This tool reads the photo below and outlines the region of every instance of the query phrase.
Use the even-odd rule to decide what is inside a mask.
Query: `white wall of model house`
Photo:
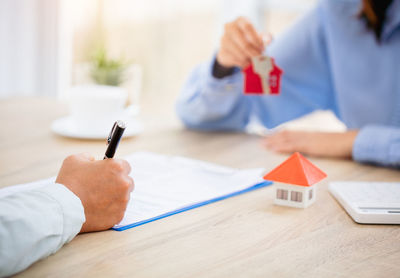
[[[294,185],[290,184],[275,182],[274,187],[275,185],[275,198],[274,203],[278,205],[294,207],[299,208],[305,208],[309,206],[316,201],[316,189],[317,185],[307,186]]]

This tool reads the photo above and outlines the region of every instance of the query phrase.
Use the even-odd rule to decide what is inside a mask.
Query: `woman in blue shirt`
[[[334,157],[351,157],[356,161],[373,163],[389,166],[400,166],[400,0],[321,0],[317,6],[268,46],[268,53],[284,71],[281,83],[281,94],[277,96],[251,96],[242,94],[243,76],[240,70],[248,64],[252,56],[260,55],[263,51],[264,47],[261,37],[246,19],[240,18],[226,25],[217,55],[208,62],[200,65],[194,69],[186,83],[177,104],[178,114],[187,127],[206,130],[224,129],[229,130],[243,130],[252,116],[256,116],[266,127],[272,128],[282,123],[296,118],[318,109],[331,110],[347,125],[349,131],[342,133],[305,132],[282,131],[266,138],[265,145],[272,150],[283,152],[291,152],[298,151],[312,155]]]

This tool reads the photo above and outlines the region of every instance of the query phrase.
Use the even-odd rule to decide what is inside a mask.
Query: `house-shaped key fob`
[[[272,94],[276,95],[280,93],[280,88],[281,76],[283,72],[275,63],[274,59],[269,57],[263,56],[254,58],[249,66],[243,70],[244,78],[244,93],[246,94],[267,95]],[[263,70],[259,67],[263,65],[263,60],[267,59],[271,64],[270,70]]]

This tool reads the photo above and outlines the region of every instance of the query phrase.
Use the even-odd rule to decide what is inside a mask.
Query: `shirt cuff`
[[[213,72],[214,64],[216,61],[216,55],[211,60],[207,62],[207,65],[202,68],[206,71],[201,75],[204,76],[206,80],[203,84],[207,84],[210,90],[214,92],[219,92],[219,95],[231,94],[234,92],[242,92],[243,88],[242,87],[238,88],[238,86],[242,86],[243,82],[242,81],[243,77],[242,76],[241,71],[238,67],[233,68],[232,74],[229,75],[222,78],[218,78],[213,76]]]
[[[55,183],[41,188],[36,190],[48,196],[57,202],[60,206],[62,212],[63,218],[63,225],[62,240],[61,244],[71,241],[80,231],[85,220],[84,208],[79,198],[75,194],[62,184]]]
[[[396,143],[400,137],[400,131],[392,127],[384,126],[372,125],[368,125],[360,130],[357,136],[353,145],[352,155],[354,160],[359,162],[372,163],[391,166],[395,166],[395,164],[398,164],[396,154],[392,152],[394,144],[398,147]]]
[[[231,75],[235,72],[235,67],[226,67],[221,65],[215,57],[214,60],[212,68],[212,75],[216,78],[220,79]]]
[[[228,116],[240,100],[243,93],[243,75],[239,68],[235,68],[232,75],[221,78],[217,78],[212,75],[213,64],[216,58],[214,57],[201,69],[204,71],[201,75],[203,79],[201,83],[202,83],[204,87],[201,91],[201,97],[197,99],[194,103],[197,106],[195,110],[198,115],[203,115],[204,122],[209,122],[220,121]],[[218,128],[223,128],[224,125]]]

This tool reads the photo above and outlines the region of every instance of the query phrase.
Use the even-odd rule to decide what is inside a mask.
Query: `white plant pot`
[[[139,64],[133,64],[126,69],[126,73],[125,75],[126,79],[124,83],[120,87],[125,89],[127,95],[127,99],[128,109],[131,116],[135,116],[139,113],[140,109],[140,98],[142,87],[142,77],[143,73],[142,68]],[[73,83],[78,85],[79,84],[90,84],[95,85],[95,83],[91,80],[90,75],[90,63],[82,63],[74,66],[73,75]]]

